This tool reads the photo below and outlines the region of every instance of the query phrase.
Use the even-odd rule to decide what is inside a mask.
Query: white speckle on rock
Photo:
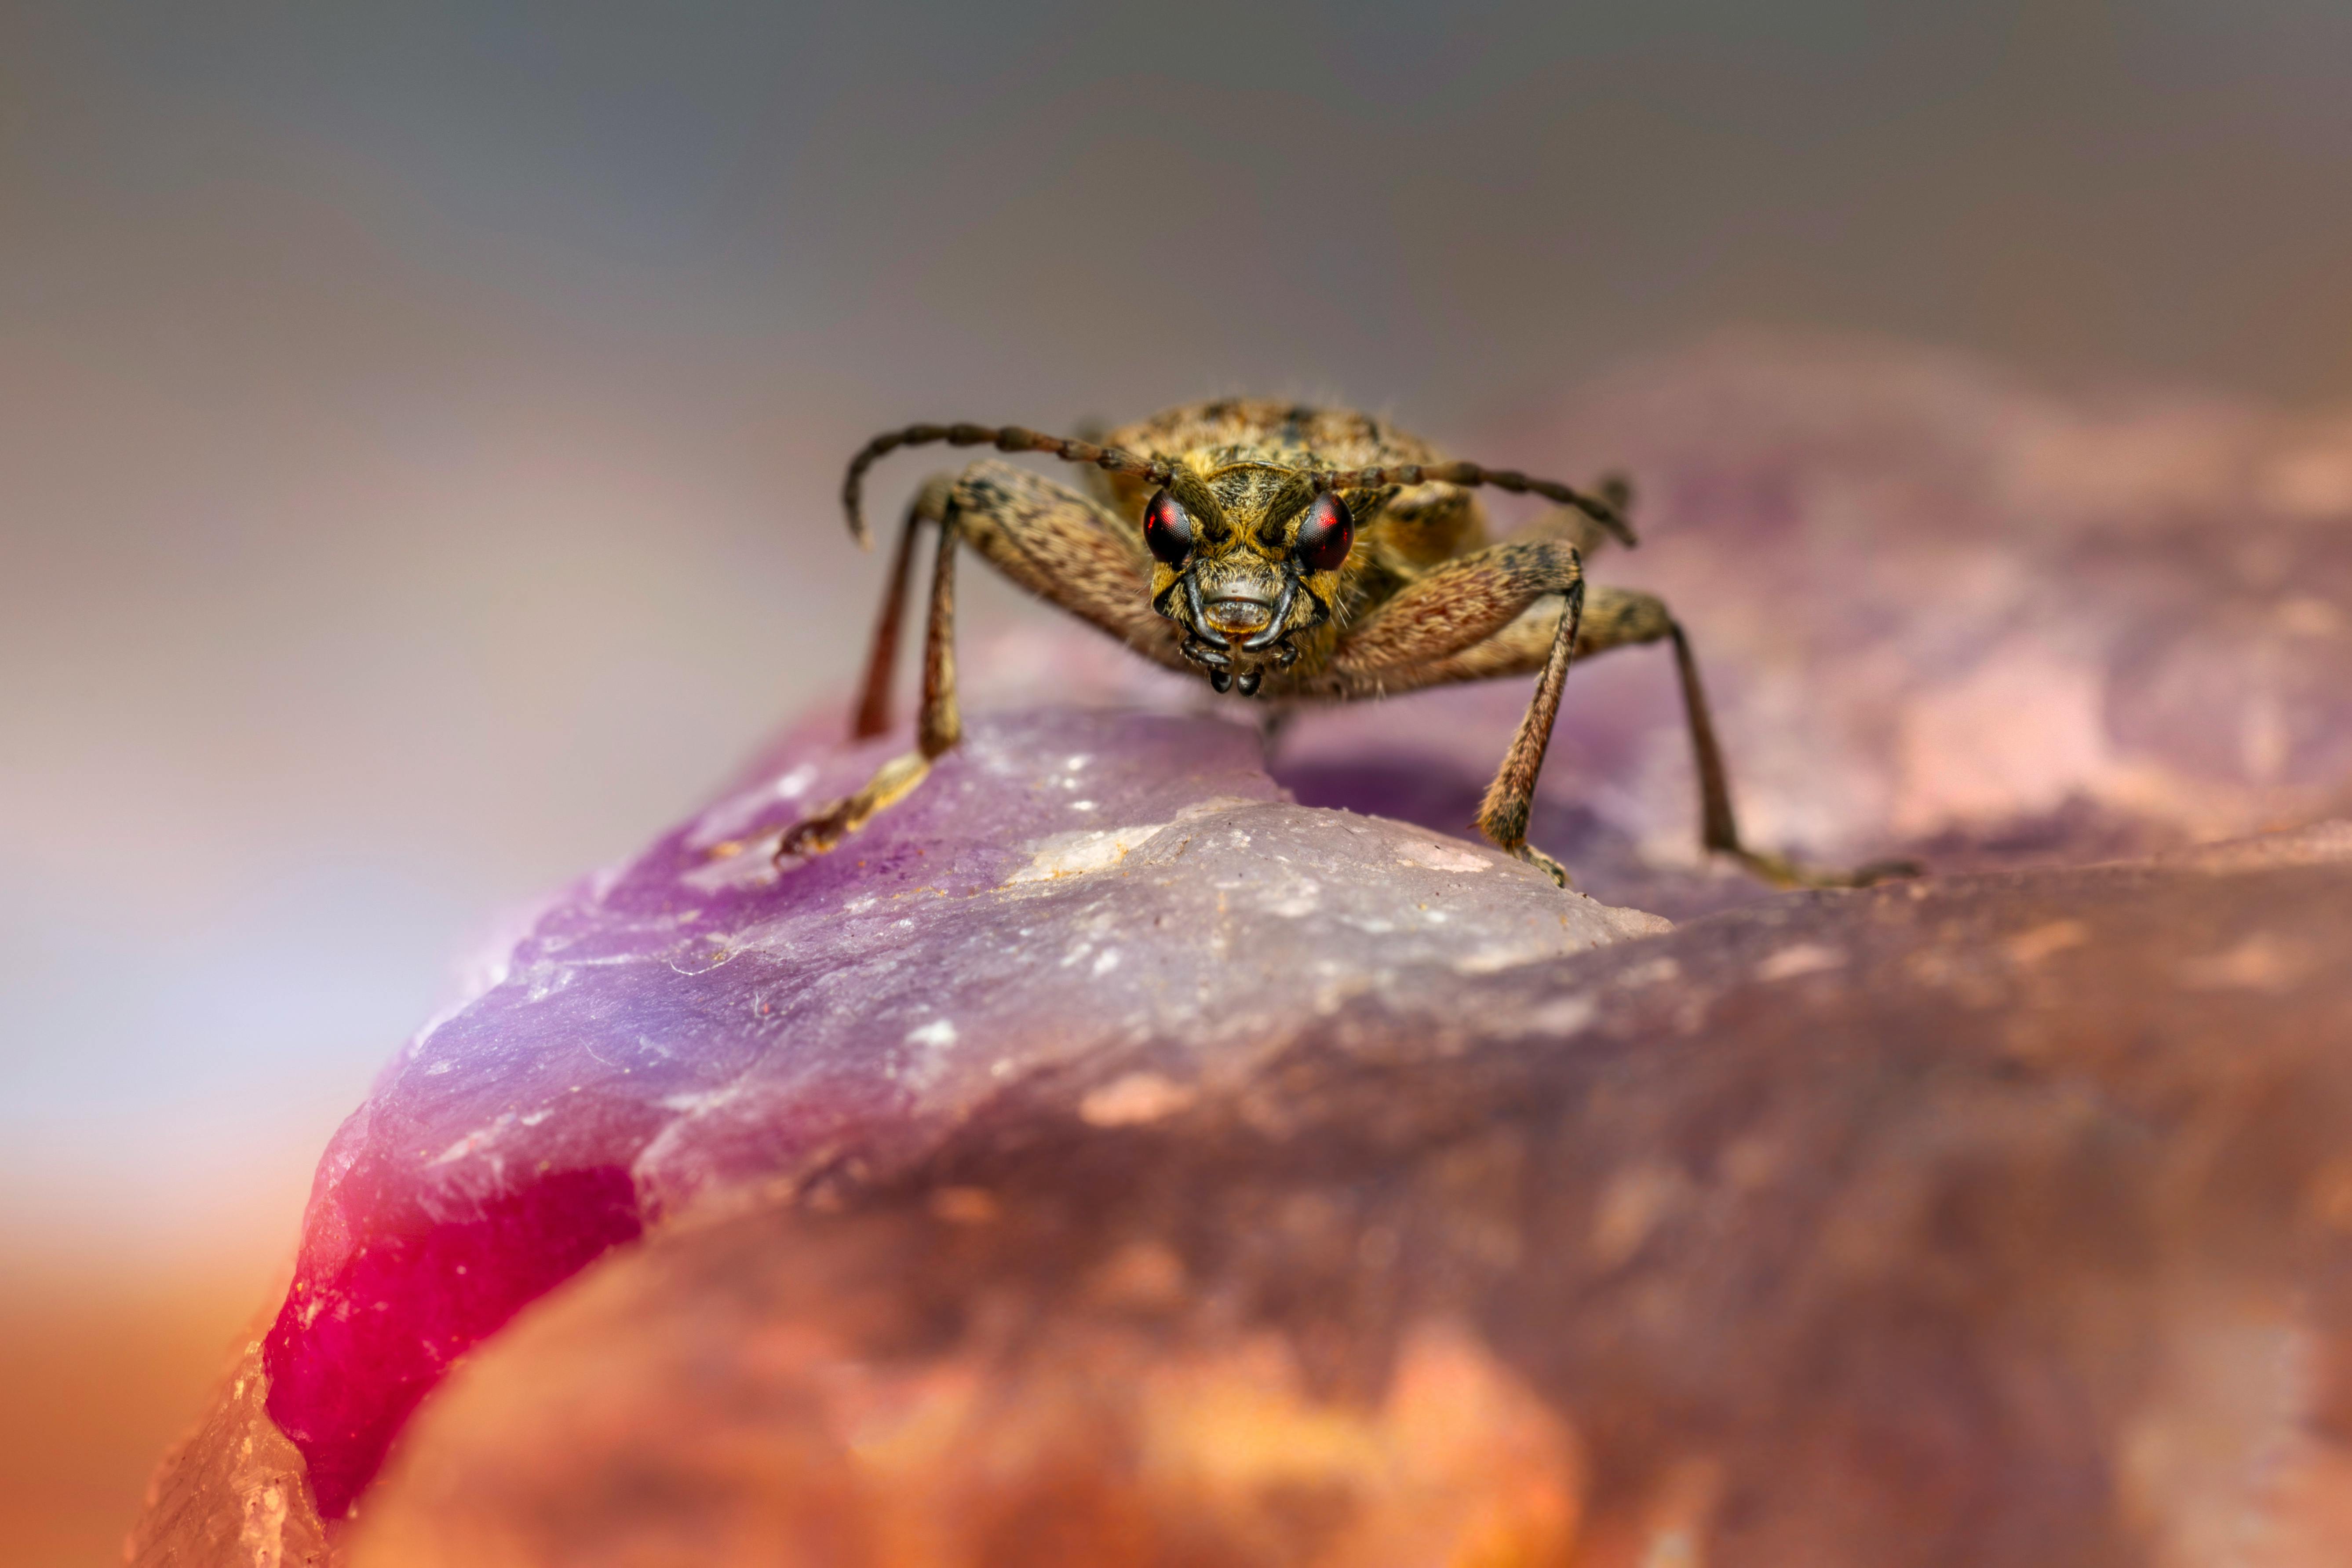
[[[1097,957],[1092,966],[1091,973],[1097,977],[1107,974],[1118,967],[1120,961],[1120,952],[1115,948],[1106,950]]]
[[[1472,873],[1487,870],[1492,863],[1487,858],[1466,847],[1415,839],[1398,846],[1396,858],[1403,864],[1447,872]]]
[[[493,1142],[516,1118],[514,1111],[499,1113],[489,1124],[468,1132],[447,1147],[432,1163],[436,1164],[445,1164],[480,1152]]]
[[[2256,931],[2228,951],[2182,963],[2179,969],[2179,982],[2184,987],[2200,990],[2241,989],[2279,993],[2292,988],[2314,965],[2310,952],[2302,944],[2281,939],[2266,931]]]
[[[1540,942],[1524,942],[1483,948],[1455,958],[1452,966],[1457,973],[1471,974],[1493,973],[1559,955],[1556,944]]]
[[[455,1066],[451,1059],[442,1059],[432,1064],[424,1069],[426,1076],[437,1076],[448,1072]]]
[[[1128,1074],[1086,1095],[1079,1103],[1080,1117],[1091,1126],[1105,1127],[1149,1123],[1186,1109],[1196,1099],[1196,1091],[1154,1072],[1141,1071]]]
[[[905,1036],[905,1043],[932,1048],[943,1048],[955,1043],[958,1037],[958,1031],[952,1020],[942,1017],[911,1030]]]
[[[1051,836],[1036,845],[1030,863],[1007,879],[1006,886],[1049,881],[1103,870],[1117,865],[1129,852],[1170,826],[1166,823],[1151,823],[1099,830]]]
[[[1299,919],[1314,913],[1320,906],[1322,890],[1320,884],[1300,879],[1267,896],[1260,905],[1267,913],[1288,919]]]
[[[2035,966],[2055,954],[2081,945],[2091,939],[2090,928],[2080,920],[2064,919],[2042,924],[2006,938],[2000,946],[2011,962],[2022,967]]]
[[[1678,962],[1671,956],[1663,956],[1626,969],[1619,977],[1619,984],[1628,989],[1638,988],[1671,981],[1681,977],[1682,970]]]
[[[1597,1017],[1599,1009],[1595,999],[1588,994],[1578,993],[1552,999],[1533,1011],[1528,1019],[1531,1029],[1537,1032],[1563,1037],[1574,1035],[1588,1027]]]
[[[1755,978],[1764,982],[1774,982],[1840,968],[1847,963],[1847,956],[1841,951],[1812,942],[1800,942],[1778,951],[1759,963],[1754,971]]]
[[[1605,1268],[1615,1268],[1629,1261],[1662,1225],[1687,1205],[1692,1184],[1679,1170],[1665,1164],[1643,1164],[1619,1173],[1606,1183],[1595,1205],[1591,1247],[1595,1261]]]
[[[817,770],[814,763],[803,763],[785,773],[775,782],[774,795],[781,799],[796,798],[806,792],[817,776]]]
[[[1075,811],[1090,812],[1097,809],[1097,803],[1090,799],[1071,802],[1070,808]]]

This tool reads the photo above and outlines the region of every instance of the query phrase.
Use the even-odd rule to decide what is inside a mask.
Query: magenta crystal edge
[[[644,1226],[628,1168],[604,1165],[550,1172],[531,1177],[516,1192],[485,1203],[475,1217],[437,1223],[417,1205],[400,1205],[356,1222],[364,1237],[337,1267],[318,1268],[309,1257],[265,1343],[269,1413],[306,1458],[312,1494],[323,1518],[342,1518],[377,1471],[400,1428],[456,1359],[612,1247],[640,1236]],[[354,1169],[341,1201],[356,1207],[362,1194],[388,1185],[386,1172]]]

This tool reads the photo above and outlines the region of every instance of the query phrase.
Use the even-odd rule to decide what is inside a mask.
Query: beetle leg
[[[1921,867],[1906,859],[1874,862],[1846,872],[1808,867],[1777,854],[1749,849],[1741,840],[1732,805],[1727,775],[1694,656],[1683,626],[1667,618],[1668,633],[1672,639],[1701,795],[1702,845],[1710,851],[1729,857],[1760,878],[1780,887],[1866,887],[1884,880],[1919,875]]]
[[[1142,549],[1139,528],[1072,489],[991,458],[971,464],[952,490],[960,528],[975,551],[1015,585],[1097,627],[1151,660],[1176,670],[1191,670],[1180,651],[1177,626],[1150,608],[1149,561]]]
[[[1497,847],[1535,865],[1564,887],[1569,876],[1559,863],[1527,844],[1525,834],[1535,789],[1575,645],[1585,591],[1579,552],[1564,540],[1540,540],[1496,544],[1439,566],[1409,584],[1369,619],[1342,637],[1323,676],[1307,686],[1303,694],[1350,698],[1376,696],[1474,675],[1432,676],[1433,668],[1489,643],[1547,595],[1563,595],[1569,613],[1554,621],[1537,688],[1507,756],[1480,807],[1475,826]]]
[[[1482,833],[1500,847],[1538,867],[1562,887],[1570,885],[1570,875],[1561,864],[1526,842],[1526,830],[1540,771],[1575,647],[1586,595],[1585,584],[1580,580],[1569,585],[1552,644],[1530,702],[1502,765],[1487,789],[1475,822]]]
[[[891,693],[902,635],[902,626],[919,525],[925,521],[938,522],[944,514],[953,482],[948,475],[939,475],[927,481],[907,510],[887,582],[851,731],[852,740],[867,740],[886,732],[891,725]]]
[[[1916,864],[1900,861],[1876,862],[1848,872],[1811,868],[1772,853],[1751,849],[1742,841],[1732,803],[1728,774],[1688,637],[1661,600],[1650,594],[1597,586],[1589,592],[1578,632],[1575,654],[1585,658],[1612,647],[1672,640],[1700,793],[1701,839],[1704,848],[1730,858],[1761,879],[1782,887],[1857,887],[1918,872]],[[1547,668],[1559,621],[1547,608],[1539,607],[1482,641],[1424,662],[1409,683],[1415,688],[1528,673]],[[1391,691],[1406,689],[1392,676],[1384,685]]]
[[[1409,584],[1366,619],[1341,634],[1324,675],[1302,688],[1308,694],[1353,698],[1370,697],[1436,683],[1427,676],[1434,662],[1477,646],[1501,632],[1546,595],[1560,595],[1583,579],[1580,552],[1563,541],[1541,540],[1495,544],[1434,568]]]
[[[1139,550],[1115,517],[1076,491],[991,458],[972,464],[950,484],[942,479],[929,484],[907,514],[869,659],[854,735],[860,739],[887,731],[900,617],[919,523],[937,520],[940,534],[925,634],[923,685],[915,750],[890,759],[855,794],[832,802],[785,833],[777,859],[824,853],[920,784],[934,762],[961,738],[953,652],[955,559],[960,542],[966,542],[1016,584],[1103,629],[1162,664],[1184,669],[1172,625],[1150,610]]]
[[[915,751],[889,759],[855,795],[836,799],[786,832],[775,855],[778,861],[828,852],[877,813],[908,795],[923,781],[935,760],[961,738],[953,657],[954,563],[960,525],[952,499],[942,512],[926,630],[923,688]],[[899,550],[900,557],[908,554],[919,517],[910,510]],[[898,604],[895,594],[885,612],[886,631]],[[877,637],[877,660],[882,658]]]

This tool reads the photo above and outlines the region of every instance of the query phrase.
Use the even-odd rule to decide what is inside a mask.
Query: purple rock
[[[742,787],[620,869],[592,878],[547,908],[484,990],[419,1034],[334,1139],[319,1173],[294,1286],[267,1342],[270,1414],[305,1456],[321,1514],[340,1517],[367,1483],[407,1415],[459,1354],[605,1248],[688,1208],[890,1167],[992,1093],[1076,1066],[1109,1076],[1087,1112],[1104,1125],[1161,1114],[1214,1085],[1246,1079],[1268,1043],[1415,968],[1479,975],[1665,929],[1665,921],[1566,892],[1503,854],[1404,825],[1292,805],[1262,770],[1255,734],[1221,722],[1139,714],[1042,711],[982,719],[918,793],[827,858],[775,869],[773,846],[809,805],[852,788],[897,742],[860,748],[788,747]]]
[[[1640,549],[1602,551],[1589,564],[1594,581],[1659,592],[1690,629],[1726,743],[1744,827],[1752,842],[1837,864],[1906,856],[1945,871],[2131,855],[2303,823],[2352,809],[2352,425],[2172,392],[2053,393],[1969,359],[1887,345],[1741,339],[1635,365],[1481,447],[1570,474],[1620,468],[1636,480]],[[1696,795],[1669,656],[1656,648],[1610,652],[1571,674],[1528,838],[1564,860],[1595,896],[1681,918],[1767,895],[1755,882],[1697,858]],[[1305,802],[1381,812],[1453,832],[1467,822],[1527,698],[1514,680],[1307,716],[1287,737],[1274,773]]]

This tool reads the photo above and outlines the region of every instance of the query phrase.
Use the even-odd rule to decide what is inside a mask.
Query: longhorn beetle
[[[1048,454],[1094,469],[1089,495],[989,457],[927,482],[905,514],[852,731],[859,739],[885,733],[902,616],[922,524],[938,526],[916,750],[887,761],[858,793],[830,803],[783,836],[778,861],[824,852],[915,787],[961,736],[952,648],[955,552],[965,542],[1016,584],[1170,668],[1202,673],[1217,693],[1314,701],[1360,700],[1461,681],[1537,674],[1534,695],[1475,821],[1486,838],[1567,886],[1567,870],[1525,840],[1533,794],[1571,659],[1632,643],[1672,642],[1700,785],[1702,843],[1780,886],[1859,886],[1907,868],[1887,865],[1830,874],[1745,846],[1737,828],[1723,762],[1687,637],[1658,597],[1586,583],[1582,556],[1610,538],[1632,547],[1628,486],[1612,478],[1587,493],[1557,482],[1442,458],[1426,443],[1364,413],[1233,398],[1178,407],[1093,441],[969,424],[911,426],[876,437],[851,461],[841,494],[854,537],[871,547],[860,504],[866,472],[899,447],[937,443]],[[1544,496],[1560,508],[1510,540],[1487,544],[1475,487]]]

